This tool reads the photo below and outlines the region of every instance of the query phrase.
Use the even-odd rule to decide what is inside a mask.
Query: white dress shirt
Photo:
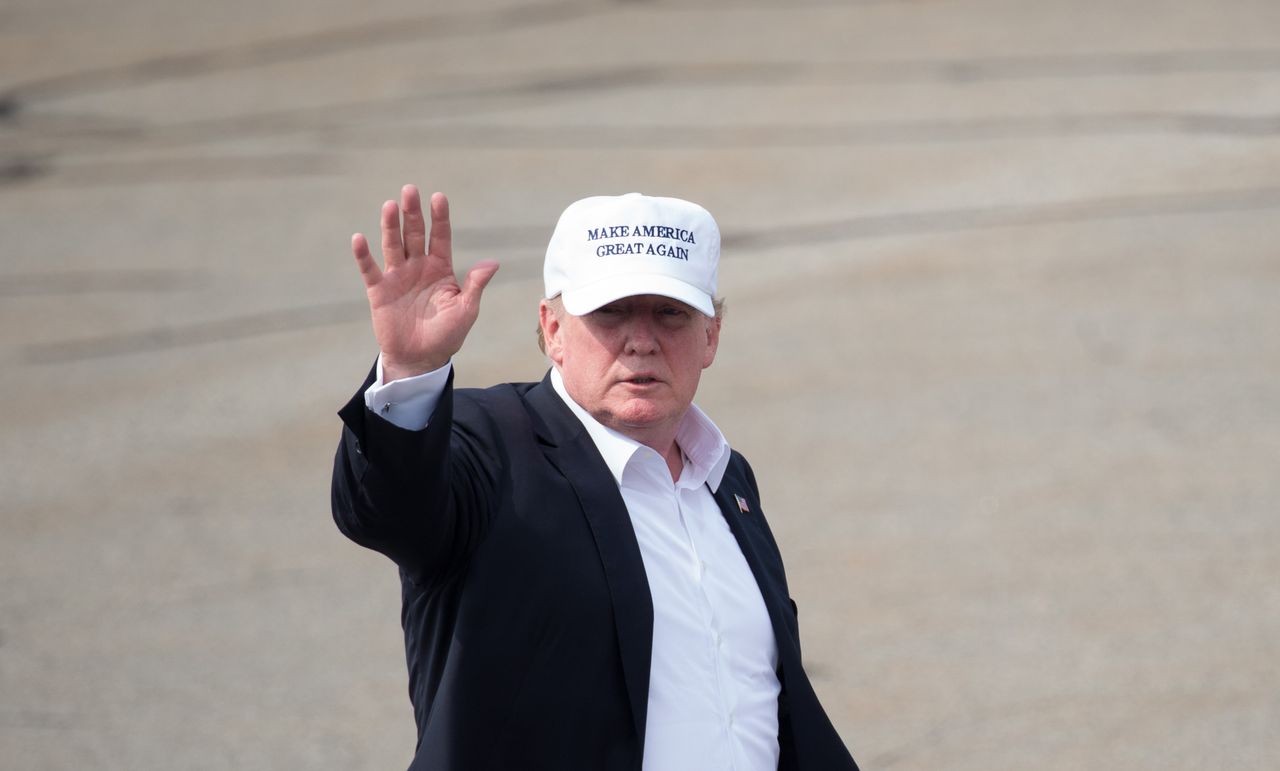
[[[602,425],[568,396],[558,370],[551,371],[552,386],[589,433],[617,483],[637,537],[654,607],[654,620],[643,767],[651,771],[775,771],[779,762],[777,648],[768,613],[755,579],[711,492],[719,486],[730,457],[730,448],[718,427],[694,405],[678,427],[676,441],[685,459],[679,479],[673,482],[666,461],[656,451]],[[394,424],[414,431],[425,426],[444,388],[450,367],[383,385],[380,359],[376,381],[365,393],[366,406]]]

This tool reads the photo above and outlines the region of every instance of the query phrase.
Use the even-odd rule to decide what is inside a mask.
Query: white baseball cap
[[[545,298],[561,296],[564,307],[571,315],[582,316],[608,303],[628,296],[654,294],[677,300],[713,317],[721,234],[715,221],[703,207],[684,200],[631,193],[620,196],[595,196],[576,201],[564,210],[549,241],[544,264]]]

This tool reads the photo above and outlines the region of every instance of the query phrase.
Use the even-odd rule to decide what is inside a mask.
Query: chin
[[[617,411],[616,415],[621,423],[625,425],[640,428],[646,427],[658,424],[668,417],[668,411],[650,403],[629,403]]]

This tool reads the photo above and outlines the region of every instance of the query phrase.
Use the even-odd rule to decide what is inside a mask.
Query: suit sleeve
[[[383,553],[397,563],[411,580],[420,585],[444,581],[461,569],[485,533],[493,511],[499,461],[493,449],[492,434],[483,423],[469,427],[456,423],[452,372],[425,429],[409,430],[392,424],[367,408],[363,394],[376,375],[372,371],[362,387],[339,413],[345,426],[336,453],[332,483],[332,513],[340,531],[358,544]]]

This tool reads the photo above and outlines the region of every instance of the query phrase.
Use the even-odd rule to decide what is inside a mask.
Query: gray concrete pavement
[[[584,194],[637,190],[697,199],[718,216],[726,238],[721,286],[731,305],[721,352],[698,400],[755,464],[800,609],[806,659],[831,715],[866,769],[1273,768],[1280,746],[1280,6],[1273,3],[948,1],[770,4],[754,2],[175,3],[10,0],[0,10],[0,382],[6,407],[0,440],[0,769],[385,769],[405,766],[413,744],[391,563],[344,541],[328,518],[328,469],[339,426],[335,414],[375,355],[347,237],[376,227],[377,205],[409,180],[452,196],[459,262],[495,257],[504,262],[457,370],[464,384],[539,377],[545,366],[532,342],[542,246],[561,207]]]

